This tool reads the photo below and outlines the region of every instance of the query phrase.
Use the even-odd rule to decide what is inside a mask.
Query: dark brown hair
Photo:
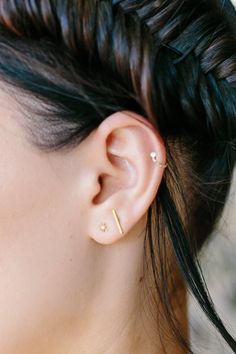
[[[236,60],[235,11],[229,1],[205,0],[163,0],[157,1],[145,0],[0,0],[0,79],[26,96],[38,101],[40,108],[36,110],[35,105],[21,102],[25,117],[25,126],[28,138],[36,147],[45,151],[59,151],[63,149],[71,149],[78,144],[110,114],[119,110],[129,110],[140,114],[150,121],[163,137],[167,151],[168,166],[157,195],[149,209],[144,250],[149,249],[156,291],[174,333],[182,345],[192,352],[188,343],[179,332],[171,304],[169,290],[166,286],[171,276],[166,255],[170,246],[186,283],[208,317],[220,332],[235,353],[236,343],[216,313],[199,266],[197,255],[206,240],[211,234],[221,214],[227,197],[235,163],[236,115]]]

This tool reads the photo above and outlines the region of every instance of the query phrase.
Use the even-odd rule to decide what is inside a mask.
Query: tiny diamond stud
[[[153,150],[150,154],[150,156],[153,162],[156,163],[157,161],[157,153],[154,151]],[[159,166],[163,167],[164,168],[165,168],[169,165],[166,163],[158,162]]]
[[[157,162],[157,153],[153,151],[150,153],[150,156],[153,162]]]

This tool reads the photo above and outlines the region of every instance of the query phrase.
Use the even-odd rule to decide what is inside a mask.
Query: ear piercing
[[[106,224],[104,223],[103,222],[100,226],[100,230],[104,232],[108,230],[106,229],[108,229]]]
[[[155,164],[157,162],[159,163],[157,164],[164,168],[166,168],[168,165],[169,164],[165,163],[158,162],[157,158],[157,153],[154,151],[153,150],[150,154],[150,156],[152,160]]]
[[[120,234],[123,235],[124,233],[124,232],[121,225],[120,221],[116,212],[115,209],[112,209],[112,213],[114,217],[116,224]],[[108,229],[107,225],[105,224],[107,223],[103,223],[100,225],[100,229],[102,232],[106,232]]]
[[[112,213],[116,223],[118,229],[120,234],[123,235],[124,233],[123,229],[122,228],[119,218],[115,210],[116,209],[112,209]],[[157,153],[154,151],[153,150],[150,154],[150,156],[152,160],[154,163],[158,163],[161,167],[165,168],[169,165],[166,163],[162,163],[157,160]],[[100,229],[102,232],[106,232],[108,229],[108,228],[105,222],[100,225]]]
[[[115,221],[117,225],[118,231],[119,229],[120,234],[123,234],[124,233],[120,223],[120,221],[115,210],[116,209],[112,209],[112,211]]]

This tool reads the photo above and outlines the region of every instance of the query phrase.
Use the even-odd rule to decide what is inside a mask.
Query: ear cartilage
[[[124,233],[121,226],[119,219],[115,210],[116,209],[112,209],[112,211],[115,221],[117,225],[117,227],[120,233],[121,234],[123,235]]]
[[[150,154],[150,156],[152,160],[154,163],[158,162],[159,165],[164,168],[168,166],[168,164],[166,163],[162,163],[157,161],[157,154],[155,151],[152,151]]]

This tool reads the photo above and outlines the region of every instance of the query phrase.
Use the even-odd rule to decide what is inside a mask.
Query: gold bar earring
[[[115,210],[116,209],[112,209],[112,212],[116,223],[119,231],[121,233],[119,234],[124,234],[124,233],[121,226],[119,219]]]

